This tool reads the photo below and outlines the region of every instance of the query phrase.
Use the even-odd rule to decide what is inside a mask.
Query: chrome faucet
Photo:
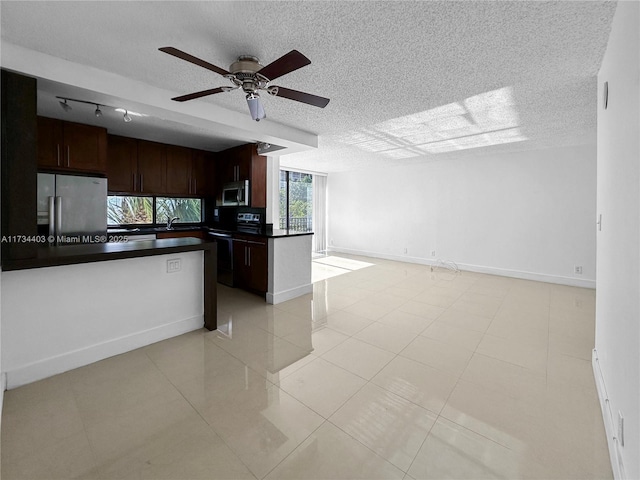
[[[180,217],[172,217],[174,218],[167,217],[167,230],[171,230],[173,227],[173,222],[180,219]]]

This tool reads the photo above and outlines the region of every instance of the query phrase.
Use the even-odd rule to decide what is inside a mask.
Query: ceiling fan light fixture
[[[67,103],[67,99],[63,99],[64,101],[65,102],[61,101],[59,103],[65,112],[68,112],[72,110],[72,107]]]
[[[260,96],[256,93],[249,93],[246,97],[252,119],[256,121],[260,121],[262,119],[266,118],[266,114],[264,109],[260,101]]]

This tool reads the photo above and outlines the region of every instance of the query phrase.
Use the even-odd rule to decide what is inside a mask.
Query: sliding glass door
[[[280,170],[280,228],[298,232],[308,232],[313,231],[313,176],[310,174],[284,170]]]
[[[313,252],[324,252],[326,248],[326,176],[286,170],[280,170],[280,211],[279,228],[297,232],[314,232]]]

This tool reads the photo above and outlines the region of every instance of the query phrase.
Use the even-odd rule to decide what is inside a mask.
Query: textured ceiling
[[[321,171],[335,171],[366,166],[430,160],[487,149],[523,149],[594,141],[596,76],[605,49],[616,2],[587,1],[405,2],[266,1],[258,2],[4,2],[0,3],[2,41],[113,73],[180,94],[226,85],[228,81],[214,73],[157,51],[158,47],[171,45],[226,69],[241,54],[256,55],[265,65],[294,48],[311,58],[312,64],[276,80],[275,84],[331,98],[324,110],[269,95],[263,101],[269,121],[319,134],[319,150],[281,157],[283,164]],[[248,114],[242,93],[235,91],[198,100]],[[508,92],[498,109],[491,110],[492,92]],[[388,136],[389,120],[406,124],[407,130]],[[384,156],[367,142],[373,135],[382,149],[399,151]],[[464,138],[451,144],[456,134]]]

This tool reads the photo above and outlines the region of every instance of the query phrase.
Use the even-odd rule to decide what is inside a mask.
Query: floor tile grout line
[[[204,417],[201,413],[183,393],[159,367],[148,354],[146,351],[144,353],[159,371],[187,403],[196,414],[213,433],[227,446],[231,452],[233,452],[239,462],[244,465],[248,472],[257,479],[257,477],[234,448],[228,444],[224,437],[218,433],[215,429]]]
[[[324,425],[328,420],[320,415],[323,419],[323,422],[316,428],[307,435],[303,440],[299,442],[297,446],[290,451],[289,453],[264,475],[260,478],[256,477],[258,480],[262,480],[267,477],[292,455],[296,452],[301,445]],[[314,411],[314,413],[318,413]]]
[[[87,443],[88,444],[93,458],[93,463],[99,474],[101,472],[102,468],[98,461],[98,458],[96,454],[96,449],[91,440],[87,430],[87,426],[85,421],[81,415],[76,394],[73,389],[71,383],[71,379],[68,379],[69,390],[79,417]]]

